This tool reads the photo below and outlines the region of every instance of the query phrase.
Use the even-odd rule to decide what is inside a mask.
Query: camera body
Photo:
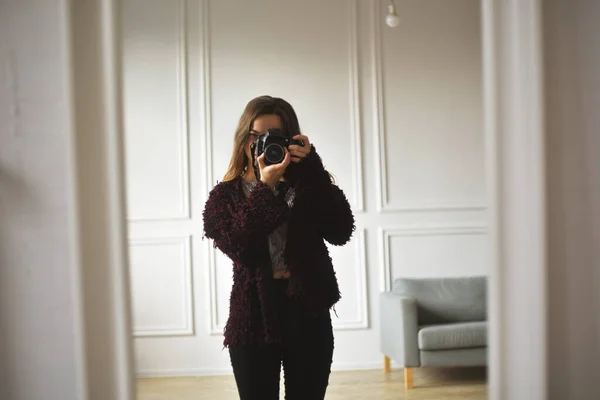
[[[256,165],[256,159],[264,153],[265,157],[264,156],[265,165],[271,165],[281,163],[285,157],[285,151],[289,145],[296,144],[294,145],[304,146],[304,142],[301,140],[296,140],[284,134],[282,130],[278,129],[268,129],[266,133],[260,136],[252,143],[250,148],[253,159],[253,165]]]

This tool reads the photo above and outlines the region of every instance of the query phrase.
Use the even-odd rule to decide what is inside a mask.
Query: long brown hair
[[[265,95],[254,98],[247,104],[240,118],[235,132],[233,150],[229,166],[224,176],[223,181],[225,182],[233,180],[242,175],[247,167],[248,161],[245,151],[245,147],[249,133],[256,118],[262,115],[276,114],[281,119],[283,132],[288,135],[293,136],[301,133],[297,116],[292,106],[286,101],[280,98]]]

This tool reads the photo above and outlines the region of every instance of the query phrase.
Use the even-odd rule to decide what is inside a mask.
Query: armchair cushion
[[[428,351],[437,350],[448,350],[485,347],[487,346],[487,322],[482,321],[480,322],[474,322],[452,323],[440,325],[433,325],[421,327],[418,334],[418,341],[419,349]]]

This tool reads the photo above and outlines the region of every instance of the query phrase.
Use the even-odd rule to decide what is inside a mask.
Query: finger
[[[293,139],[297,140],[301,140],[305,142],[308,141],[308,137],[305,135],[300,134],[293,137]]]
[[[286,150],[284,159],[281,164],[283,167],[283,168],[287,167],[287,166],[290,162],[291,161],[291,157],[290,152]]]
[[[302,140],[304,143],[304,147],[310,147],[310,141],[308,137],[305,135],[299,134],[295,136],[294,135],[293,139],[298,140]]]
[[[305,157],[307,153],[303,151],[296,150],[292,150],[291,149],[290,154],[293,157],[297,157],[301,158]]]
[[[300,163],[302,160],[302,158],[294,156],[291,157],[291,162],[298,163]]]
[[[309,150],[308,147],[304,146],[294,145],[290,145],[288,148],[289,151],[293,153],[295,152],[299,152],[305,154],[307,154]]]
[[[264,160],[265,156],[263,152],[257,159],[259,166],[261,169],[265,167],[265,162]]]

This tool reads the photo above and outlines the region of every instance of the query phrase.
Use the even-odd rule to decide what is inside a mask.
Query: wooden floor
[[[464,400],[487,399],[486,370],[479,368],[455,368],[451,369],[433,368],[415,369],[414,376],[415,389],[407,391],[403,387],[403,370],[394,370],[389,374],[384,374],[382,370],[341,372],[332,373],[326,399],[331,400],[390,400],[394,399],[431,400],[459,399]],[[138,400],[239,400],[233,377],[227,377],[167,378],[138,380]],[[282,390],[281,400],[285,399]]]

